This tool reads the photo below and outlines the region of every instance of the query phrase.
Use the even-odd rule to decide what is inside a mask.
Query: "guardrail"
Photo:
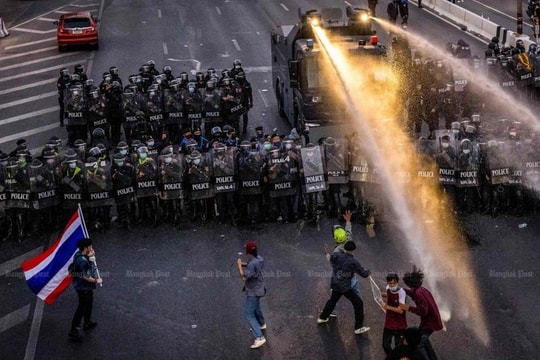
[[[422,6],[428,8],[444,17],[449,19],[461,26],[463,30],[476,34],[484,38],[489,42],[495,36],[499,38],[501,44],[505,46],[515,46],[517,40],[523,40],[526,48],[531,44],[535,42],[526,35],[520,35],[497,24],[484,17],[469,11],[447,0],[423,0]]]

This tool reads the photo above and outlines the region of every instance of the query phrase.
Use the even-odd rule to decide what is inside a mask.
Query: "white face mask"
[[[166,164],[167,162],[167,164],[172,162],[172,157],[165,157],[164,160]]]
[[[120,167],[122,167],[124,164],[124,162],[122,161],[115,161],[115,164]]]
[[[399,286],[395,285],[397,286],[389,286],[389,290],[393,292],[397,291],[399,288]]]
[[[512,137],[514,137],[518,134],[515,132],[511,132],[508,134]]]
[[[463,149],[463,153],[465,154],[469,154],[470,153],[470,149]]]
[[[292,144],[286,144],[285,147],[287,149],[291,149],[292,148]]]
[[[120,150],[120,154],[124,156],[127,155],[127,150],[123,149],[124,150]]]
[[[441,145],[443,146],[441,147],[445,149],[449,147],[449,143],[445,142],[444,141]]]
[[[69,168],[74,169],[76,168],[76,163],[74,162],[70,163],[69,164]]]
[[[193,159],[193,163],[196,165],[199,165],[201,161],[200,159],[196,159],[194,161]]]

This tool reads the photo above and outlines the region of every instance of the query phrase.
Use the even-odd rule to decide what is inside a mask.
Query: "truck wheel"
[[[284,102],[283,97],[279,89],[279,83],[276,88],[276,98],[278,105],[278,111],[280,116],[284,118],[286,117],[286,115],[283,104]]]

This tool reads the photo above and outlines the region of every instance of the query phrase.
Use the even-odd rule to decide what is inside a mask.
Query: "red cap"
[[[255,241],[250,241],[246,243],[245,247],[246,253],[250,254],[257,250],[257,245]]]

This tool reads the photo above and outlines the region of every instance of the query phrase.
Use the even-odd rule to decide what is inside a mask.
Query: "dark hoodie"
[[[351,290],[351,280],[355,273],[365,278],[370,277],[370,271],[363,268],[359,262],[354,258],[352,254],[346,253],[336,252],[331,255],[330,260],[333,270],[331,281],[331,289],[340,292],[346,292]]]

